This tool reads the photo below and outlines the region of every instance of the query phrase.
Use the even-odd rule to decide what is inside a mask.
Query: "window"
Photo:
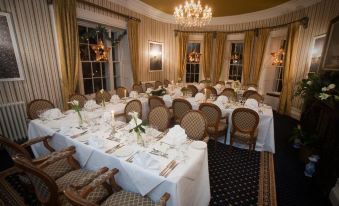
[[[275,77],[274,81],[273,90],[275,92],[281,92],[282,88],[282,81],[284,66],[284,55],[283,53],[279,53],[276,58],[279,58],[276,60],[278,60],[276,64],[275,65]],[[285,46],[285,40],[282,40],[280,46],[281,44],[280,48],[284,48]],[[278,51],[282,51],[281,49]]]
[[[187,48],[187,56],[189,56],[191,54],[197,58],[187,58],[186,69],[186,82],[188,83],[199,82],[200,63],[200,43],[197,43],[189,42]]]
[[[96,25],[90,26],[79,25],[78,28],[79,33],[80,51],[80,57],[81,69],[80,73],[83,81],[80,81],[80,89],[81,93],[88,94],[95,93],[101,89],[110,90],[117,87],[121,85],[120,65],[119,50],[119,44],[112,46],[110,41],[105,44],[107,47],[111,47],[110,53],[109,61],[96,61],[95,57],[96,57],[94,50],[90,47],[93,45],[96,45],[99,40],[105,41],[102,33],[97,33],[96,37],[92,38],[86,39],[81,38],[84,34],[95,30]],[[110,28],[106,30],[108,30],[110,35],[115,39],[123,32],[120,29]]]
[[[231,57],[229,71],[229,79],[236,81],[237,80],[241,81],[242,73],[243,59],[242,61],[243,51],[243,43],[241,42],[237,42],[239,43],[231,43]]]

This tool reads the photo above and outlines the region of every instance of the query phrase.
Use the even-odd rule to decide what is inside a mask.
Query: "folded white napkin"
[[[221,95],[217,98],[216,102],[220,102],[224,104],[224,103],[228,103],[228,97],[223,95]]]
[[[119,101],[120,99],[121,98],[117,95],[112,95],[112,98],[111,96],[110,102],[115,103]]]
[[[154,90],[151,88],[147,88],[146,93],[148,93],[148,94],[152,92]]]
[[[256,88],[252,87],[249,87],[247,90],[257,91]]]
[[[129,95],[129,97],[133,98],[137,98],[138,96],[138,92],[136,91],[131,91]]]
[[[171,96],[169,95],[164,95],[163,98],[164,102],[165,101],[171,102],[172,100]]]
[[[205,88],[205,84],[203,83],[199,83],[199,85],[197,87],[199,91],[200,91]]]
[[[169,131],[163,139],[162,141],[169,144],[174,145],[179,145],[186,141],[187,140],[187,136],[184,129],[179,125],[175,125],[174,127],[169,130]]]
[[[92,110],[99,107],[99,104],[98,106],[94,100],[89,100],[85,103],[84,108],[87,110]]]
[[[49,120],[53,120],[59,118],[63,116],[62,112],[59,110],[61,109],[55,108],[51,109],[50,109],[46,111],[42,114],[41,115],[42,118]]]
[[[258,108],[258,101],[254,99],[247,99],[244,105],[244,106],[254,110],[257,110]]]
[[[222,85],[220,84],[218,84],[214,86],[215,89],[220,90],[222,87]]]
[[[88,144],[93,147],[99,149],[104,147],[105,145],[105,144],[104,140],[100,138],[97,136],[91,136],[88,140]]]
[[[137,165],[142,167],[146,169],[159,170],[161,165],[159,161],[153,157],[149,153],[143,152],[137,152],[134,156],[133,163],[137,164]]]
[[[196,102],[197,101],[201,101],[205,99],[205,95],[204,94],[199,92],[199,93],[196,94],[194,98]]]
[[[176,88],[174,91],[174,95],[172,96],[177,97],[183,96],[183,93],[182,93],[180,88]]]

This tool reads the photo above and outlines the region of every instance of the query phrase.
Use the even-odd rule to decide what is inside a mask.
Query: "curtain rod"
[[[110,9],[102,6],[100,6],[96,4],[89,2],[85,0],[77,0],[77,2],[83,3],[88,5],[102,10],[107,11],[114,14],[125,18],[128,19],[134,20],[138,22],[140,22],[142,21],[138,18],[124,14]],[[48,4],[52,4],[53,2],[53,0],[47,0]]]
[[[212,33],[216,34],[217,32],[234,33],[242,33],[247,31],[251,31],[253,30],[257,32],[259,29],[263,29],[270,28],[272,29],[286,26],[292,23],[296,22],[300,22],[306,30],[307,26],[308,28],[309,17],[304,17],[300,19],[298,19],[296,20],[288,23],[272,26],[263,27],[251,29],[242,30],[234,31],[207,31],[209,30],[203,31],[198,31],[180,30],[174,30],[176,36],[178,32],[185,33]]]

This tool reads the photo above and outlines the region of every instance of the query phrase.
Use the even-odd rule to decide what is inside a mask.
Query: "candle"
[[[127,96],[127,92],[128,91],[124,90],[124,95],[125,99]]]
[[[174,83],[173,79],[171,82],[172,86]]]
[[[207,89],[205,87],[204,92],[206,96],[207,93]]]

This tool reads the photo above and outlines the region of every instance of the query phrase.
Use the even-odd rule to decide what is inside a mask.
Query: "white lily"
[[[312,81],[311,80],[307,81],[306,85],[307,84],[308,85],[312,85]]]
[[[330,90],[335,88],[337,86],[335,84],[331,84],[327,86],[327,89]]]
[[[331,96],[325,93],[320,93],[319,97],[321,100],[325,100]]]

